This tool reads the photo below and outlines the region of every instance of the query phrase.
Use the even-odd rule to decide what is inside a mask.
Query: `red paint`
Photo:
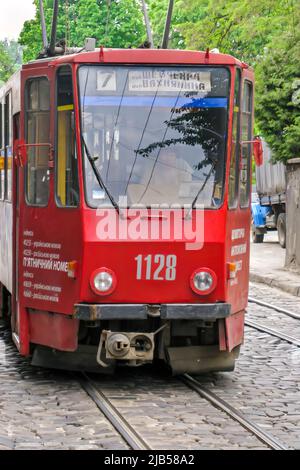
[[[104,62],[104,50],[103,46],[100,46],[100,50],[99,59],[100,62]]]
[[[227,349],[226,336],[225,325],[225,321],[221,319],[218,322],[219,343],[219,347],[220,351],[226,351]]]
[[[245,317],[244,311],[233,314],[229,317],[225,319],[225,323],[227,343],[228,351],[232,351],[235,347],[239,345],[243,342],[244,332],[244,315]]]
[[[67,316],[40,311],[31,311],[29,313],[29,329],[30,341],[35,344],[43,345],[63,351],[75,351],[77,348],[77,337],[79,325],[79,320],[74,320]]]

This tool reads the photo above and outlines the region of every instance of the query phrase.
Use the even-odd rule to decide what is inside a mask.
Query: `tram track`
[[[98,385],[85,373],[78,374],[78,380],[81,386],[129,447],[131,450],[153,450],[148,443],[133,427],[113,404],[109,398],[103,393]],[[214,393],[188,374],[185,374],[179,378],[183,383],[191,389],[217,409],[222,411],[269,448],[273,450],[289,450],[288,446],[263,429],[258,425],[244,415],[237,409],[228,402],[224,400]],[[300,340],[275,329],[247,319],[244,324],[249,327],[268,334],[294,345],[300,348]],[[254,303],[287,315],[298,320],[298,315],[286,310],[251,297],[248,302]]]
[[[229,403],[204,386],[198,381],[187,373],[179,378],[183,383],[216,408],[227,414],[231,418],[238,423],[261,442],[269,448],[273,450],[287,450],[290,448],[285,443],[274,437],[271,433],[267,432]],[[95,386],[87,375],[83,374],[80,381],[82,386],[88,394],[132,450],[152,450],[148,444],[127,421],[98,387]],[[246,320],[245,325],[249,327],[268,334],[294,345],[300,348],[300,340],[290,335],[251,320]],[[266,303],[250,297],[249,302],[254,303],[267,308],[284,314],[295,319],[300,319],[300,315],[272,304]]]
[[[269,327],[268,326],[257,323],[250,320],[245,320],[245,325],[255,329],[259,331],[264,332],[270,335],[278,338],[289,343],[294,345],[298,347],[300,347],[300,340],[292,336],[286,334],[282,332]]]
[[[132,450],[154,450],[132,426],[112,403],[110,399],[101,391],[85,373],[80,373],[78,379],[82,387],[109,421],[115,429]],[[182,382],[212,406],[220,411],[225,412],[228,416],[241,425],[267,447],[273,450],[288,450],[287,446],[262,429],[244,416],[236,409],[212,392],[201,385],[198,381],[187,374],[185,374],[178,379]]]
[[[78,380],[81,386],[94,402],[96,405],[105,416],[114,428],[132,450],[153,450],[149,445],[136,431],[124,417],[101,390],[94,384],[87,374],[82,373],[78,375]]]
[[[136,429],[131,426],[121,414],[122,408],[117,410],[111,402],[111,396],[108,397],[106,391],[102,392],[101,384],[88,375],[80,373],[73,375],[85,391],[117,431],[118,433],[130,448],[136,450],[152,450],[156,448],[156,444],[151,447],[144,438],[142,428],[140,428],[141,434],[139,435]],[[193,387],[189,385],[190,388],[197,392],[202,399],[206,401],[215,408],[222,411],[238,423],[252,435],[257,437],[263,444],[272,449],[286,450],[287,446],[271,436],[247,419],[245,424],[245,418],[238,410],[234,409],[234,414],[230,413],[233,407],[222,399],[218,397],[213,393],[206,389],[198,382],[194,379],[190,379],[193,381],[193,386],[197,385],[197,390]],[[8,448],[14,447],[14,442],[5,440],[2,443],[0,435],[0,443]],[[189,380],[188,374],[184,379]],[[201,393],[199,393],[199,386],[201,389]],[[198,426],[201,428],[201,421]],[[249,421],[250,423],[250,429],[248,425]],[[201,437],[199,442],[201,445]]]
[[[294,337],[281,331],[277,330],[266,325],[261,324],[251,320],[245,319],[245,325],[255,329],[259,331],[264,332],[296,346],[300,348],[300,339]],[[288,316],[296,320],[300,319],[300,315],[296,313],[286,309],[284,309],[276,305],[262,301],[258,299],[252,297],[248,297],[248,301],[255,304]]]
[[[260,300],[253,297],[248,297],[248,302],[257,304],[257,305],[265,307],[269,309],[274,310],[280,313],[282,313],[292,318],[300,320],[300,314],[298,314],[289,310],[283,308]]]
[[[77,377],[80,384],[85,391],[123,439],[132,450],[153,450],[150,446],[144,439],[132,426],[112,403],[110,399],[97,387],[87,374],[82,373]],[[266,446],[273,450],[289,450],[288,446],[277,439],[271,434],[263,430],[255,423],[246,417],[230,404],[208,389],[195,379],[188,374],[185,374],[179,378],[183,383],[216,408],[227,414],[231,418],[256,437]]]
[[[243,427],[257,437],[260,441],[273,450],[289,450],[288,446],[277,439],[271,434],[263,430],[255,423],[246,417],[230,404],[205,387],[199,382],[188,374],[185,374],[179,378],[183,382],[189,387],[214,406],[224,412],[234,420],[241,424]]]

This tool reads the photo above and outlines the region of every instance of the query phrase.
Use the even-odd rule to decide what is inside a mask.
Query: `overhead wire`
[[[157,163],[164,144],[167,133],[169,129],[169,125],[175,112],[177,104],[179,100],[183,86],[183,82],[178,93],[174,107],[171,110],[170,116],[170,120],[167,123],[166,127],[162,141],[160,145],[160,148],[157,154],[148,182],[144,191],[139,199],[138,203],[140,203],[147,191],[151,182],[155,169]]]
[[[110,19],[111,9],[112,0],[107,0],[107,15],[106,19],[105,34],[105,38],[107,41],[108,37],[109,23]]]
[[[107,183],[110,165],[112,149],[114,143],[115,137],[115,133],[118,122],[121,109],[125,93],[128,80],[129,76],[129,71],[128,69],[124,86],[121,97],[120,103],[118,109],[116,119],[113,128],[113,134],[108,157],[108,164],[106,173],[105,182]]]
[[[144,126],[139,143],[138,147],[135,151],[135,157],[131,171],[127,182],[125,190],[126,195],[127,191],[134,169],[138,156],[139,151],[144,137],[144,135],[152,113],[155,101],[156,100],[159,89],[162,79],[160,79],[160,80],[157,87],[156,92],[154,97]]]
[[[65,42],[66,43],[65,46],[66,48],[69,47],[70,43],[70,26],[69,9],[69,0],[65,0],[65,7],[66,25]]]

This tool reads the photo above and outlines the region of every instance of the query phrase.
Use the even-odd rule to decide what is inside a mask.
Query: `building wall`
[[[286,260],[285,264],[288,269],[297,269],[300,273],[300,158],[296,158],[288,161],[287,168],[287,181],[286,204],[287,228]]]

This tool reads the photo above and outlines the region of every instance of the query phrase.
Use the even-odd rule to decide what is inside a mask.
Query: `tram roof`
[[[104,49],[97,49],[92,52],[82,52],[69,55],[60,56],[33,61],[23,66],[23,69],[39,67],[43,64],[50,63],[55,66],[62,64],[79,63],[102,64],[113,64],[135,63],[146,64],[152,64],[193,65],[233,65],[240,66],[248,69],[248,65],[230,55],[212,52],[207,53],[202,51],[150,49]]]

